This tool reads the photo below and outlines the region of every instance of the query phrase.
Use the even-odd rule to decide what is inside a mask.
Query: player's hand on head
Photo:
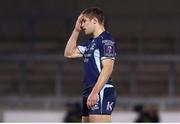
[[[81,27],[82,25],[83,17],[82,13],[78,18],[76,22],[75,29],[75,30],[79,32],[83,29]]]

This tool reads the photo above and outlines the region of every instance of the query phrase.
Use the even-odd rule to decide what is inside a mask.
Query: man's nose
[[[84,22],[82,22],[81,25],[81,27],[84,27]]]
[[[84,27],[84,23],[81,24],[81,29],[85,28]]]

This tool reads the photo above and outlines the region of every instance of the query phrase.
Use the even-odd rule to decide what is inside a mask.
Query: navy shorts
[[[102,89],[98,95],[99,95],[99,99],[97,103],[98,104],[95,104],[92,108],[88,109],[87,106],[87,101],[88,95],[83,95],[83,99],[82,104],[83,104],[82,108],[83,106],[82,111],[82,116],[86,116],[94,114],[100,115],[98,114],[107,115],[111,115],[112,112],[115,106],[116,100],[116,93],[114,88],[113,85],[109,84],[106,84]]]

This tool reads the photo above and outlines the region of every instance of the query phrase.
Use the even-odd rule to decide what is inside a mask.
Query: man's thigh
[[[110,123],[111,121],[111,115],[89,115],[89,122],[91,123],[96,122],[99,123],[97,122],[102,123],[100,122]]]
[[[82,122],[85,123],[89,122],[89,116],[82,116]]]

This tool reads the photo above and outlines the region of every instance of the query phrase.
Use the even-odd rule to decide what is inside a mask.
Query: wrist
[[[91,92],[91,94],[95,95],[99,93],[98,91],[97,93],[97,91],[93,89]]]

